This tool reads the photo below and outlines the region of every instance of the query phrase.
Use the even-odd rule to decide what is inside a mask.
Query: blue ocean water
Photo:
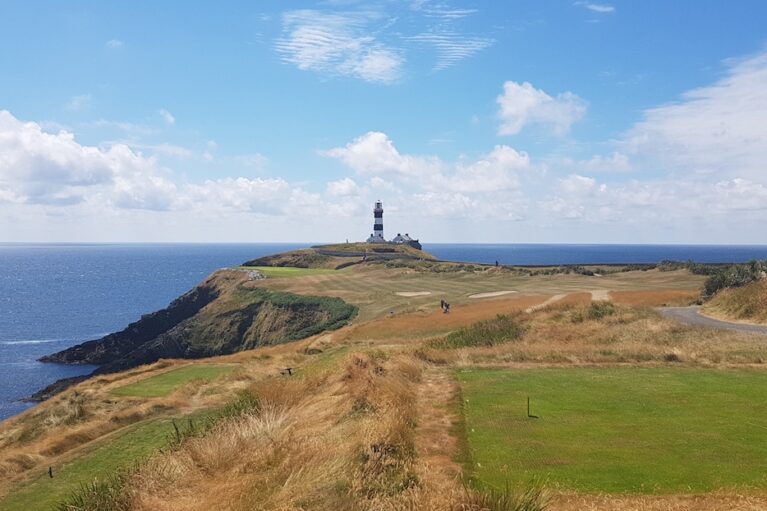
[[[143,314],[162,308],[218,268],[235,265],[259,256],[300,248],[303,244],[0,244],[0,420],[32,406],[18,400],[61,378],[88,373],[93,367],[63,366],[35,362],[39,357],[123,328]],[[754,259],[767,259],[767,246],[573,245],[514,244],[427,244],[423,248],[441,259],[468,262],[531,265],[604,263],[649,263],[667,259],[707,262],[742,262]]]

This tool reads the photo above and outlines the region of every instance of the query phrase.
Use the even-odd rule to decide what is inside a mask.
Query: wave
[[[38,344],[61,342],[83,342],[88,340],[99,339],[109,334],[107,333],[100,333],[84,337],[70,338],[37,339],[29,340],[10,340],[0,341],[0,345],[15,345]]]

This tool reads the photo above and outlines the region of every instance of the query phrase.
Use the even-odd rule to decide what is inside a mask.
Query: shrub
[[[132,500],[129,494],[125,489],[127,476],[120,473],[100,479],[95,479],[91,482],[82,485],[71,493],[69,497],[54,508],[57,511],[127,511],[131,508]]]
[[[511,341],[520,338],[524,331],[523,327],[512,317],[507,315],[498,315],[495,319],[481,321],[451,333],[445,338],[432,344],[434,347],[455,349],[456,348],[486,346],[491,346]]]
[[[596,301],[591,303],[590,307],[588,308],[587,315],[589,319],[596,320],[601,319],[607,316],[613,315],[615,312],[615,307],[612,302],[606,301]]]
[[[473,489],[465,488],[464,493],[459,502],[452,506],[452,511],[544,511],[548,506],[548,499],[541,485],[533,485],[526,489],[515,490],[507,485],[504,489]]]

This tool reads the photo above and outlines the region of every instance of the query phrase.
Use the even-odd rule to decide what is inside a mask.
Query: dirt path
[[[714,319],[700,314],[700,307],[695,306],[691,307],[663,307],[658,310],[666,317],[690,325],[707,327],[767,335],[767,326],[732,322]]]
[[[544,308],[564,298],[567,294],[558,294],[553,296],[552,296],[543,302],[537,305],[529,307],[524,311],[527,313],[531,313]]]
[[[418,422],[415,439],[416,450],[418,454],[418,470],[420,479],[429,485],[428,491],[444,495],[452,494],[459,482],[461,467],[454,461],[458,451],[458,442],[453,433],[454,424],[460,419],[456,416],[454,401],[457,395],[457,385],[448,372],[443,369],[429,367],[424,371],[422,380],[417,389]]]

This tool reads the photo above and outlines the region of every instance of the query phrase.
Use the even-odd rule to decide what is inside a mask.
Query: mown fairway
[[[240,267],[245,270],[255,270],[270,278],[282,278],[299,277],[316,275],[332,274],[338,270],[328,269],[307,268],[287,267],[254,266],[256,267]]]
[[[595,369],[467,370],[457,373],[463,392],[468,442],[471,453],[473,474],[479,481],[497,486],[539,478],[551,485],[588,492],[653,493],[689,493],[736,486],[767,488],[767,372],[745,370],[622,368]],[[531,413],[539,418],[527,418],[526,401],[529,395],[532,403]]]
[[[112,390],[113,394],[121,396],[152,397],[165,397],[182,385],[194,380],[210,380],[232,371],[235,367],[220,365],[192,365],[173,370]]]

